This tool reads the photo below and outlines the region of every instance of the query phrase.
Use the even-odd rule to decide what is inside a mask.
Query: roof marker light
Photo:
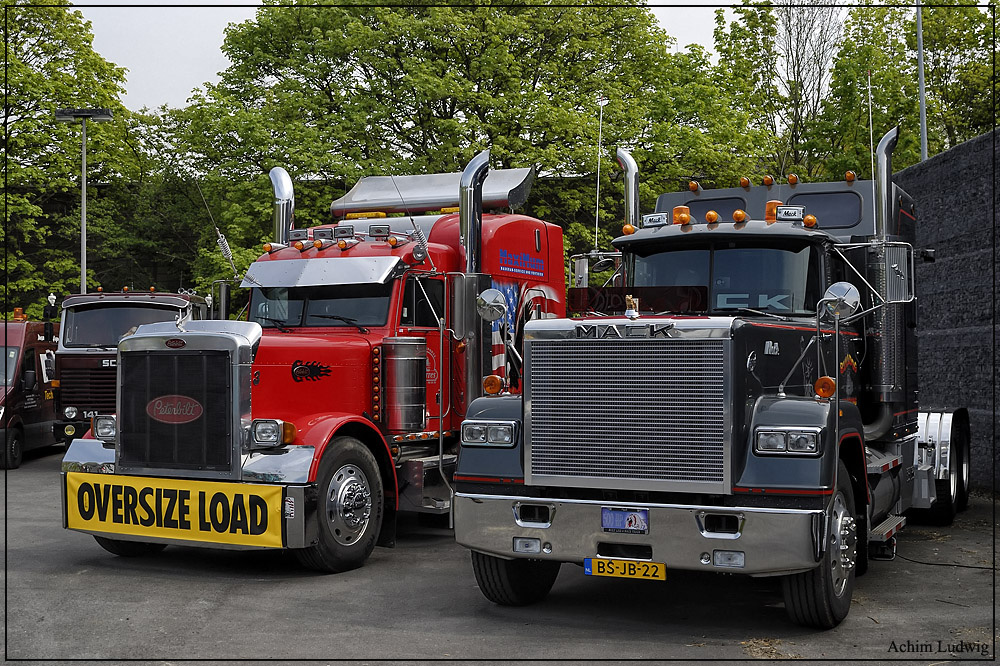
[[[745,211],[741,209],[735,209],[732,215],[733,222],[739,223],[743,222],[747,219],[747,215]]]
[[[777,219],[777,208],[783,204],[783,202],[779,200],[768,200],[765,205],[765,221],[769,224],[774,223]]]
[[[706,222],[710,224],[714,223],[718,221],[719,217],[718,213],[714,210],[710,210],[706,212],[705,217]]]
[[[635,233],[636,227],[631,224],[627,223],[623,226],[622,231],[624,235],[631,235]]]
[[[815,228],[817,225],[817,218],[811,214],[807,214],[803,219],[803,225],[808,228]]]
[[[853,170],[848,170],[845,175],[845,181],[849,183],[853,183],[856,179],[856,174]]]
[[[673,209],[673,224],[677,225],[678,224],[685,225],[691,222],[690,208],[687,206],[675,206]]]
[[[375,218],[386,218],[386,212],[371,211],[369,212],[359,212],[347,213],[345,217],[346,220],[368,219]]]
[[[774,183],[774,179],[773,177],[769,175],[765,175],[762,180],[762,183],[766,186],[771,187]]]
[[[793,173],[789,173],[787,177],[788,184],[792,185],[796,185],[799,181],[799,179],[797,175]]]
[[[752,185],[751,180],[747,177],[741,177],[740,180],[740,187],[744,188],[748,188]]]
[[[689,180],[688,187],[691,192],[698,192],[702,190],[700,184],[695,180]]]

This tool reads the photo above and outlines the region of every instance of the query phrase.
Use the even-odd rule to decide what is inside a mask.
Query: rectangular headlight
[[[481,446],[489,446],[510,447],[514,446],[516,437],[515,422],[485,422],[469,421],[462,424],[462,445]]]
[[[761,431],[757,433],[755,449],[761,452],[784,452],[786,449],[786,433],[779,431]]]
[[[272,448],[280,445],[293,443],[297,436],[297,429],[293,423],[277,419],[254,419],[250,427],[249,448]]]
[[[788,433],[787,449],[789,452],[814,453],[818,452],[818,440],[817,433],[813,432],[806,432],[792,431]]]
[[[116,434],[116,417],[112,415],[100,415],[93,418],[93,434],[99,439],[103,441],[114,441]]]

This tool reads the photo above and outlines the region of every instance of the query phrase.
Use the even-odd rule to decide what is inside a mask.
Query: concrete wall
[[[997,174],[996,170],[998,134],[995,130],[895,174],[894,181],[915,199],[917,214],[917,248],[935,248],[935,263],[917,263],[917,275],[920,409],[925,410],[968,408],[972,438],[972,485],[991,489],[998,474],[995,397],[994,350],[998,337],[995,329],[997,260],[996,253]]]

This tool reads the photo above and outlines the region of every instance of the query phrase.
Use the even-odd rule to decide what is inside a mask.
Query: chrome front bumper
[[[799,510],[639,503],[629,504],[584,500],[570,500],[461,493],[456,493],[454,503],[455,536],[458,543],[471,549],[504,558],[526,557],[580,563],[587,558],[600,557],[605,552],[651,549],[650,561],[665,563],[667,568],[761,575],[781,575],[809,570],[817,566],[824,546],[825,514],[822,510]],[[602,529],[602,508],[648,510],[648,532],[644,534],[611,533]],[[527,522],[518,518],[518,506],[536,505],[548,507],[548,523]],[[744,567],[716,566],[715,551],[743,552]],[[523,554],[514,552],[514,538],[533,538],[541,541],[541,553]],[[735,531],[717,532],[709,531],[719,516],[738,527]]]

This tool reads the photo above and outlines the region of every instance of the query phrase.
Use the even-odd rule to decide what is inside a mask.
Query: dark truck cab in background
[[[115,411],[117,371],[117,347],[121,338],[143,324],[189,319],[204,319],[208,317],[208,304],[204,298],[188,293],[162,293],[151,290],[147,292],[124,291],[120,292],[96,292],[67,296],[62,303],[62,334],[55,356],[56,419],[51,429],[56,442],[68,445],[74,439],[82,436],[90,428],[90,420],[98,414],[109,414]]]
[[[59,324],[27,321],[16,308],[13,319],[4,321],[2,329],[3,337],[4,361],[2,368],[3,391],[0,403],[0,440],[4,445],[0,465],[4,470],[20,467],[24,450],[53,445],[51,430],[55,417],[52,383],[52,367]]]

